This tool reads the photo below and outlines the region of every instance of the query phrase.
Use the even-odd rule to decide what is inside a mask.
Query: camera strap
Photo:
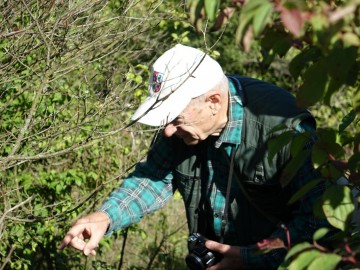
[[[206,214],[209,212],[210,206],[208,200],[206,199],[207,195],[207,190],[212,188],[207,186],[209,185],[208,179],[207,156],[207,151],[208,141],[204,141],[199,145],[198,150],[200,178],[201,179],[200,183],[196,188],[194,181],[191,190],[196,190],[195,195],[195,201],[197,205],[194,215],[194,227],[191,233],[196,232],[206,236],[208,238],[213,240],[217,239],[217,238],[213,229],[213,224],[210,219],[210,217]],[[195,174],[193,178],[196,178]]]
[[[228,221],[228,216],[229,202],[231,189],[233,174],[234,168],[235,150],[235,146],[232,146],[230,156],[230,162],[228,179],[227,184],[227,188],[225,202],[224,212],[222,220],[221,227],[220,243],[223,243],[224,241],[224,237],[226,225]],[[227,153],[226,153],[224,148],[222,148],[226,156],[227,158]]]

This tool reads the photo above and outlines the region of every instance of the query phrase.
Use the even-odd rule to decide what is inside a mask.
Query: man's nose
[[[177,127],[172,123],[170,123],[166,125],[163,132],[165,133],[163,134],[167,137],[171,137],[177,130]]]

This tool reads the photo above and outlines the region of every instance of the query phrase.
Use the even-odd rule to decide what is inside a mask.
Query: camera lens
[[[193,254],[188,254],[185,259],[186,263],[189,268],[189,269],[193,270],[197,270],[206,269],[206,267],[202,261],[199,257]]]
[[[192,270],[205,269],[215,264],[216,259],[213,253],[207,250],[202,250],[204,251],[200,254],[196,253],[191,253],[186,256],[185,260],[188,267]]]

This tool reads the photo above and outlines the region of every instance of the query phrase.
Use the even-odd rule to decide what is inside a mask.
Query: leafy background
[[[157,57],[177,42],[201,48],[219,61],[227,73],[239,73],[265,80],[283,87],[297,96],[298,105],[309,108],[317,118],[319,138],[311,153],[316,167],[322,172],[322,178],[329,186],[321,202],[315,206],[319,215],[326,215],[330,222],[341,230],[338,250],[330,251],[318,243],[327,230],[321,230],[314,235],[314,241],[293,247],[289,252],[283,267],[293,269],[333,269],[345,262],[352,267],[359,267],[356,257],[360,250],[356,235],[352,233],[349,218],[355,208],[351,192],[360,182],[360,139],[359,122],[360,102],[359,79],[359,1],[297,1],[237,0],[141,1],[99,0],[67,1],[5,1],[0,2],[0,178],[0,269],[185,269],[186,242],[187,232],[181,199],[178,193],[163,210],[145,218],[142,222],[102,240],[96,258],[82,256],[80,252],[69,249],[60,252],[56,249],[67,230],[78,217],[94,211],[108,193],[120,184],[122,177],[128,173],[136,162],[144,158],[154,130],[140,125],[127,126],[132,113],[147,94],[148,65]],[[268,147],[273,154],[287,144],[291,144],[294,160],[301,160],[304,154],[300,150],[304,139],[288,137],[288,141],[274,141]],[[283,181],[300,166],[300,162],[292,162],[287,168]],[[330,185],[343,175],[349,181],[345,186]],[[292,200],[302,196],[314,182],[299,192]],[[127,235],[125,250],[122,246]]]

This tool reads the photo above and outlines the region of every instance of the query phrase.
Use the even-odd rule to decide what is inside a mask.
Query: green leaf
[[[288,268],[288,264],[285,262],[284,262],[276,269],[279,270],[286,270]]]
[[[312,149],[311,156],[312,154],[312,161],[315,167],[317,168],[323,165],[329,161],[330,159],[327,152],[326,153],[326,149],[323,149],[322,145],[321,147],[321,142],[316,142],[313,148]]]
[[[346,47],[349,46],[360,46],[360,39],[358,35],[354,33],[350,32],[347,32],[342,35],[342,39]]]
[[[276,137],[269,140],[268,145],[268,160],[271,161],[276,154],[284,147],[288,144],[289,144],[294,135],[294,131],[290,130],[283,133]]]
[[[348,228],[349,222],[351,219],[351,215],[355,208],[353,203],[351,189],[344,185],[335,185],[326,189],[322,197],[323,199],[323,210],[330,224],[339,229],[344,231]]]
[[[332,95],[338,91],[343,84],[344,83],[338,80],[333,79],[335,78],[329,78],[329,82],[327,87],[325,91],[324,98],[324,102],[327,106],[331,107],[331,99]]]
[[[239,16],[239,21],[238,26],[236,32],[235,38],[237,43],[241,43],[242,40],[244,35],[245,31],[249,25],[251,21],[252,18],[253,17],[248,14],[244,14],[242,11]]]
[[[291,46],[291,41],[289,37],[285,32],[281,32],[276,29],[270,28],[266,28],[266,29],[262,35],[261,42],[262,47],[265,49],[261,51],[261,52],[264,58],[263,63],[269,65],[270,65],[272,61],[273,61],[276,54],[280,56],[281,57],[285,56]]]
[[[75,183],[77,186],[81,186],[82,182],[80,178],[76,177],[78,178],[75,178]]]
[[[310,250],[302,253],[294,259],[295,260],[291,262],[288,269],[290,270],[294,270],[307,269],[307,268],[315,258],[319,256],[321,254],[320,251],[316,250]]]
[[[321,55],[321,51],[317,48],[311,47],[305,49],[297,55],[292,59],[289,65],[289,70],[292,76],[296,79],[299,77],[302,72],[311,62],[315,62],[318,61],[318,60]]]
[[[339,134],[338,138],[339,144],[343,147],[348,145],[348,146],[355,142],[355,138],[353,132],[349,129],[350,130],[345,130],[340,133]]]
[[[190,0],[188,1],[187,2],[187,6],[189,10],[190,22],[194,25],[196,25],[196,22],[200,20],[198,19],[202,16],[201,15],[202,8],[204,4],[204,0]]]
[[[325,228],[321,228],[316,231],[313,236],[313,240],[316,241],[317,241],[324,237],[330,230],[329,228],[323,227]]]
[[[297,244],[290,249],[286,255],[285,260],[287,260],[301,252],[312,247],[310,243],[306,242],[301,243]]]
[[[268,28],[264,33],[264,34],[260,41],[262,48],[266,49],[264,50],[266,51],[270,51],[278,40],[281,39],[285,38],[286,36],[283,32],[277,31],[277,29],[272,28]]]
[[[356,171],[360,171],[360,153],[355,153],[349,158],[348,163],[349,169],[355,172]]]
[[[252,0],[252,1],[245,2],[247,3],[243,6],[243,12],[245,13],[249,13],[254,11],[263,5],[267,4],[269,2],[266,0]]]
[[[87,175],[87,177],[89,177],[95,180],[99,179],[98,178],[98,174],[92,171],[90,171]]]
[[[337,132],[333,129],[328,128],[324,129],[319,128],[317,131],[318,140],[315,143],[312,149],[312,159],[314,164],[320,166],[326,163],[331,160],[344,158],[343,157],[345,153],[344,150],[336,141]]]
[[[297,134],[292,141],[291,145],[290,152],[292,156],[296,156],[298,153],[304,149],[306,144],[311,140],[312,133],[310,132],[302,132],[304,133]]]
[[[272,11],[272,4],[268,3],[270,2],[266,2],[260,6],[257,10],[253,20],[253,27],[255,36],[259,36],[265,27],[268,21]]]
[[[210,21],[214,21],[216,17],[217,12],[220,4],[220,0],[205,0],[205,11]]]
[[[343,132],[346,128],[347,127],[355,120],[356,116],[355,112],[356,111],[352,110],[341,120],[341,122],[339,126],[339,132]]]
[[[136,75],[134,80],[137,84],[141,84],[142,82],[142,77],[140,75]]]
[[[59,182],[56,186],[56,193],[59,194],[60,194],[63,189],[64,185],[61,181],[60,184]]]
[[[324,67],[327,71],[330,76],[341,83],[346,83],[349,72],[352,68],[356,60],[357,54],[357,47],[342,48],[343,47],[336,47],[331,50],[329,54],[325,59],[325,63]]]
[[[345,150],[339,144],[334,141],[332,142],[327,142],[322,145],[323,149],[325,149],[328,156],[330,153],[331,157],[330,159],[340,159],[344,158]],[[321,142],[323,142],[322,140]]]
[[[320,198],[315,201],[313,205],[313,209],[314,217],[321,219],[326,219],[326,217],[323,210],[322,205],[322,198]]]
[[[325,270],[329,270],[338,269],[336,268],[337,264],[341,261],[341,256],[337,254],[329,253],[331,254],[321,254],[319,257],[315,258],[313,262],[311,263],[307,269],[310,270],[320,270],[318,269]]]
[[[328,76],[325,70],[323,61],[320,61],[310,66],[306,72],[304,76],[304,83],[300,88],[297,94],[297,106],[305,108],[313,105],[320,100],[321,100],[325,92]]]
[[[276,41],[273,48],[274,52],[281,57],[285,56],[285,55],[289,50],[291,47],[291,41],[287,35],[285,38],[282,38]]]
[[[355,112],[360,113],[360,90],[359,88],[357,92],[354,96],[352,102],[353,100],[353,107],[355,111]]]
[[[248,1],[242,8],[239,16],[238,25],[236,32],[236,42],[239,43],[242,41],[245,32],[248,27],[253,20],[256,13],[257,9],[268,2],[269,1],[263,0],[251,0],[253,1]]]
[[[320,141],[326,142],[330,143],[334,141],[336,141],[336,133],[335,129],[327,128],[321,128],[317,129],[317,135]]]
[[[148,71],[149,75],[150,73],[149,72],[149,67],[146,65],[142,64],[138,64],[134,67],[137,68],[139,68],[145,71]]]
[[[60,101],[62,100],[62,96],[61,93],[57,92],[56,91],[52,100],[53,102]]]
[[[270,133],[274,133],[278,131],[284,130],[290,128],[286,125],[284,124],[281,124],[277,125],[270,130],[271,131],[268,131],[267,135],[272,134]]]
[[[330,162],[326,164],[325,164],[320,168],[320,172],[323,177],[327,179],[331,179],[331,180],[335,181],[341,177],[342,175],[343,177],[343,171],[339,168],[334,165],[336,163]]]
[[[290,199],[288,203],[288,204],[292,204],[299,200],[301,198],[311,190],[319,183],[324,180],[322,179],[315,179],[309,182],[296,192]]]
[[[291,159],[288,163],[283,170],[279,180],[282,187],[285,187],[294,177],[299,169],[304,163],[305,161],[308,157],[311,151],[307,150],[303,150],[305,151],[302,151]]]

